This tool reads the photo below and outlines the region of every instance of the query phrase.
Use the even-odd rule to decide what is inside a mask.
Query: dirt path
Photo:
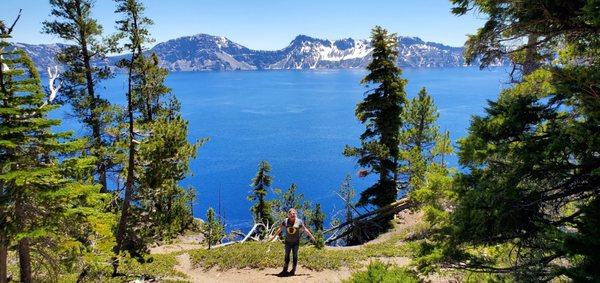
[[[191,282],[230,282],[234,283],[249,282],[338,282],[351,276],[352,271],[347,268],[343,268],[339,270],[333,270],[313,271],[306,269],[300,267],[294,277],[278,277],[277,274],[282,270],[273,268],[257,269],[243,268],[245,269],[232,269],[224,271],[220,271],[215,268],[207,271],[200,268],[193,268],[189,256],[187,253],[177,256],[179,263],[175,269],[188,275]]]

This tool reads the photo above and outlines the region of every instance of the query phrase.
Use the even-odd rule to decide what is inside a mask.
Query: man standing
[[[284,266],[282,272],[279,273],[280,276],[292,276],[295,274],[298,258],[298,252],[300,239],[300,235],[301,231],[306,232],[313,242],[315,239],[310,230],[306,227],[304,223],[301,219],[297,218],[297,211],[292,207],[288,212],[288,217],[283,221],[278,229],[275,233],[273,237],[274,237],[280,234],[283,228],[285,232],[285,251]],[[293,255],[293,262],[292,269],[289,273],[287,270],[289,265],[290,255],[290,250]]]

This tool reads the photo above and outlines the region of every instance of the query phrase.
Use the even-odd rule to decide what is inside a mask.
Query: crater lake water
[[[224,72],[170,72],[166,83],[181,102],[183,115],[189,122],[189,139],[211,138],[198,152],[198,156],[191,164],[192,175],[183,181],[181,185],[195,189],[198,197],[193,205],[194,215],[203,219],[209,206],[220,210],[228,229],[248,229],[252,222],[250,211],[251,204],[247,197],[251,190],[250,184],[262,159],[272,164],[273,188],[287,189],[292,183],[298,184],[298,192],[304,194],[306,199],[321,204],[329,219],[344,206],[336,193],[346,174],[351,174],[357,194],[373,182],[372,178],[358,179],[355,160],[341,155],[345,145],[359,145],[359,136],[364,129],[354,115],[355,106],[363,97],[367,88],[359,82],[367,73],[363,70],[313,70],[309,71],[246,71]],[[440,129],[449,131],[453,142],[466,135],[471,116],[482,114],[488,100],[495,100],[502,88],[506,87],[507,71],[501,68],[482,70],[470,68],[403,69],[403,75],[408,81],[406,89],[409,98],[413,98],[421,87],[426,87],[438,107]],[[125,105],[126,77],[121,74],[103,83],[101,95],[116,104]],[[62,129],[78,129],[76,121],[69,117],[63,107],[56,116],[65,119]],[[452,156],[449,163],[458,167],[456,158]]]

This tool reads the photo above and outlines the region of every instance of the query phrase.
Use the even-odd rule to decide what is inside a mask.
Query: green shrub
[[[344,282],[363,283],[389,283],[393,282],[412,283],[417,283],[422,281],[413,273],[405,268],[387,265],[379,261],[376,261],[369,264],[366,271],[362,271],[354,273],[350,279]]]

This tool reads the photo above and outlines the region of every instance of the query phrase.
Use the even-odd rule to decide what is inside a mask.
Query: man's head
[[[288,218],[292,220],[296,219],[297,213],[296,209],[292,208],[288,210]]]

